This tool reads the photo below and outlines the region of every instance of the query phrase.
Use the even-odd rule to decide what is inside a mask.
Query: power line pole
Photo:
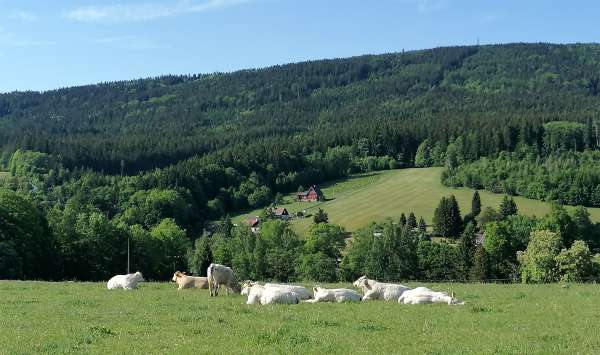
[[[127,274],[131,273],[130,272],[130,238],[128,234],[127,241]]]

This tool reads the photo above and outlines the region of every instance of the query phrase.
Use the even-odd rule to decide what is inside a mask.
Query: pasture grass
[[[382,221],[388,218],[398,219],[401,213],[414,212],[417,217],[422,216],[428,224],[432,223],[433,214],[442,196],[455,195],[463,215],[471,210],[471,201],[474,190],[466,188],[448,188],[441,184],[442,168],[424,168],[420,169],[405,169],[379,172],[353,176],[348,179],[325,184],[322,189],[326,198],[332,199],[321,203],[299,202],[291,202],[290,195],[282,206],[287,208],[290,214],[306,208],[311,213],[322,207],[328,214],[331,222],[346,227],[350,232],[366,226],[373,221]],[[518,197],[514,197],[521,214],[541,217],[549,212],[549,204],[542,201]],[[480,191],[483,207],[490,206],[497,209],[504,195]],[[305,235],[312,222],[312,218],[293,219],[292,224],[300,235]],[[600,222],[600,208],[589,208],[592,220],[596,222]],[[260,209],[232,219],[238,223],[252,215],[260,215]]]
[[[475,354],[598,353],[600,341],[597,331],[600,326],[600,287],[594,284],[573,284],[566,288],[556,285],[446,284],[428,284],[432,289],[453,291],[468,304],[464,306],[430,305],[411,306],[375,301],[362,303],[247,306],[242,296],[221,296],[210,299],[207,290],[176,290],[174,284],[160,283],[145,283],[134,291],[106,290],[104,283],[58,283],[1,281],[0,286],[0,354],[72,353],[109,354],[116,353],[154,354],[170,353],[193,354],[205,353],[275,354],[358,353],[380,354],[385,353]]]

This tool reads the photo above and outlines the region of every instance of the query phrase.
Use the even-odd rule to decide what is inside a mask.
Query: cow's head
[[[135,274],[135,278],[140,282],[145,281],[141,272],[137,271]]]
[[[181,271],[176,271],[173,276],[172,280],[173,282],[177,282],[178,278],[182,278],[180,277],[184,276],[184,273],[179,272]]]
[[[247,280],[243,282],[241,286],[241,295],[248,295],[250,291],[250,290],[253,286],[258,284],[257,282],[249,280]]]
[[[365,276],[367,275],[363,275],[353,283],[353,285],[354,287],[362,289],[364,291],[370,289],[369,281],[371,281]]]

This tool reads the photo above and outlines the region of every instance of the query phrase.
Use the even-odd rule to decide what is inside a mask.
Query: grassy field
[[[247,306],[242,296],[209,298],[206,290],[190,290],[176,291],[173,284],[148,283],[133,291],[106,290],[103,283],[55,283],[2,281],[0,287],[0,354],[66,353],[128,353],[149,354],[172,353],[192,354],[249,353],[427,353],[435,354],[534,353],[597,353],[600,343],[597,331],[600,326],[600,287],[592,284],[572,284],[568,289],[557,285],[433,284],[427,285],[438,290],[452,290],[467,302],[467,306],[428,305],[410,306],[378,301],[350,304],[310,304],[263,306]]]
[[[473,190],[465,188],[454,189],[445,187],[441,184],[440,179],[442,168],[427,168],[425,169],[408,169],[387,171],[364,175],[358,175],[346,180],[327,184],[322,187],[324,195],[331,200],[320,203],[294,202],[292,195],[286,198],[286,203],[282,205],[291,213],[306,209],[309,213],[313,212],[319,207],[324,209],[328,214],[331,222],[344,226],[351,231],[365,226],[372,221],[381,221],[388,217],[395,219],[403,212],[408,214],[412,210],[417,216],[423,216],[428,224],[431,223],[433,214],[441,197],[455,194],[463,214],[467,213],[470,209]],[[549,203],[519,197],[515,197],[520,213],[531,215],[542,216],[549,211]],[[483,206],[498,207],[504,195],[480,191]],[[301,235],[305,233],[312,222],[311,218],[297,219],[292,222],[296,229]],[[240,222],[250,216],[260,214],[260,209],[234,218],[234,222]],[[589,208],[593,221],[600,221],[600,209]]]

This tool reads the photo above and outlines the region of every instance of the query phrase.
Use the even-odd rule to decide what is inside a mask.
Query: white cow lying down
[[[362,289],[364,295],[362,301],[367,300],[382,299],[388,301],[392,300],[396,301],[405,291],[410,289],[409,287],[402,285],[398,284],[384,283],[378,282],[374,280],[369,279],[365,276],[362,276],[354,282],[352,286]]]
[[[304,300],[312,298],[312,294],[304,287],[295,285],[281,284],[271,283],[267,283],[263,285],[266,288],[273,288],[292,292],[297,296],[299,300]],[[250,288],[255,285],[259,285],[259,282],[249,281],[245,281],[242,286],[241,295],[248,295]]]
[[[139,282],[143,282],[144,280],[141,272],[138,272],[130,274],[113,276],[107,283],[107,289],[133,289],[137,288]]]
[[[197,277],[188,275],[184,272],[176,271],[173,276],[172,281],[178,283],[178,290],[189,288],[193,288],[206,289],[208,288],[208,277]]]
[[[450,295],[446,292],[437,292],[427,288],[423,287],[417,287],[417,288],[410,290],[405,291],[398,299],[398,303],[403,304],[420,304],[443,303],[450,305],[464,305],[464,302],[462,302]]]
[[[362,296],[353,290],[340,288],[341,289],[329,289],[318,287],[313,287],[314,299],[305,301],[309,303],[324,302],[338,302],[357,301],[361,301]]]
[[[254,284],[256,285],[248,286],[248,291],[247,289],[248,295],[247,304],[250,305],[258,304],[262,305],[281,304],[298,304],[299,300],[297,296],[292,292],[288,290],[262,286],[263,285]]]

